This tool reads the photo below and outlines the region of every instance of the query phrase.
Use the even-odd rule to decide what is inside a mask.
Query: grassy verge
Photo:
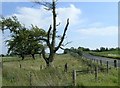
[[[88,69],[88,65],[84,64],[85,60],[84,61],[80,58],[77,58],[72,56],[68,54],[64,55],[58,55],[55,57],[54,66],[53,68],[45,68],[45,63],[43,59],[37,57],[36,61],[28,58],[27,59],[22,61],[20,60],[16,57],[16,59],[14,58],[13,57],[14,61],[6,58],[3,60],[3,86],[31,86],[29,85],[36,86],[72,86],[72,72],[74,69],[77,70],[84,70]],[[117,86],[118,84],[118,70],[111,68],[109,71],[108,75],[105,70],[105,72],[100,72],[98,75],[98,79],[96,82],[94,75],[94,73],[77,73],[77,78],[76,83],[77,81],[77,86]],[[64,72],[64,67],[65,63],[68,63],[68,72]],[[43,66],[43,69],[41,69],[41,66]],[[20,65],[21,63],[21,67],[20,69]],[[31,75],[31,77],[29,76]],[[31,71],[31,74],[30,73]]]
[[[113,59],[119,59],[120,61],[120,56],[118,52],[119,51],[106,51],[104,52],[89,52],[89,54],[97,56],[105,57]]]

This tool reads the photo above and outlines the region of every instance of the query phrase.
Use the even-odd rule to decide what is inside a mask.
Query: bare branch
[[[46,42],[49,40],[46,39],[41,37],[35,40],[42,40]]]
[[[60,49],[65,50],[63,47],[60,47]]]
[[[63,41],[65,37],[67,29],[68,29],[69,21],[69,19],[67,19],[67,23],[65,27],[63,35],[60,42],[59,43],[55,50],[55,52],[59,49],[62,44]]]
[[[50,33],[52,28],[50,24],[50,26],[49,29],[47,33],[48,33],[47,36],[47,38],[50,44]]]
[[[51,48],[50,41],[49,43],[48,39],[44,38],[39,38],[35,40],[41,40],[45,42],[46,42],[47,46],[50,48]]]
[[[41,2],[38,0],[36,0],[33,2],[39,5],[42,5],[46,7],[45,9],[48,10],[52,10],[53,8],[53,7],[52,3],[46,1],[46,2],[42,0]]]
[[[62,46],[65,46],[73,42],[71,41],[69,42],[65,43],[67,44],[62,44]]]
[[[60,25],[60,21],[59,23],[55,26],[59,26]]]
[[[71,42],[67,42],[67,43],[61,46],[60,45],[60,49],[65,50],[65,48],[63,48],[65,46],[72,42],[71,40]],[[62,46],[63,46],[63,47],[62,47]]]
[[[50,36],[51,34],[50,33],[52,28],[50,24],[50,26],[49,29],[47,33],[48,33],[47,36],[47,42],[46,42],[49,48],[51,48],[50,41]]]

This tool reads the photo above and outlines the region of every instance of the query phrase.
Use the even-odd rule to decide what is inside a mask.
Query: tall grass
[[[30,58],[29,57],[22,61],[15,57],[11,59],[9,58],[5,58],[3,61],[3,86],[30,86],[30,78],[32,86],[71,86],[72,84],[72,72],[74,69],[77,70],[84,70],[88,68],[88,66],[84,63],[83,62],[80,58],[76,58],[68,54],[65,55],[58,55],[56,56],[53,64],[54,64],[54,67],[52,68],[47,68],[45,67],[45,63],[43,59],[38,57],[34,60]],[[86,74],[81,73],[77,73],[77,86],[114,86],[118,85],[118,70],[117,70],[113,68],[109,71],[108,75],[105,71],[104,73],[102,72],[98,74],[98,79],[97,83],[94,77],[94,73],[84,73]],[[64,72],[64,66],[67,62],[68,64],[68,72]],[[31,72],[31,79],[30,77],[30,71]],[[43,69],[41,69],[41,66],[43,66]],[[21,63],[21,67],[20,69],[20,65]]]

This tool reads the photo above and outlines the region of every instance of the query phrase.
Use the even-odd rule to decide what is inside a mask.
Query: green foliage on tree
[[[79,47],[78,46],[78,50],[85,51],[90,51],[90,49],[89,48]]]
[[[11,17],[13,18],[2,18],[2,20],[0,22],[2,25],[2,31],[7,30],[5,29],[9,29],[11,32],[11,39],[6,41],[7,44],[9,48],[8,49],[8,53],[17,54],[15,55],[20,55],[22,57],[22,61],[24,59],[25,55],[29,55],[30,54],[33,58],[34,60],[35,58],[35,56],[33,55],[41,53],[43,47],[42,43],[43,42],[38,39],[41,38],[42,36],[42,38],[47,36],[47,34],[44,30],[32,25],[31,29],[28,29],[23,26],[22,25],[17,19],[16,17]]]
[[[21,25],[16,16],[13,16],[10,18],[11,17],[7,18],[1,17],[0,25],[1,27],[2,32],[3,31],[7,29],[9,29],[11,33],[12,32],[17,33],[18,30],[16,30],[21,28]]]
[[[72,46],[69,50],[68,48],[64,49],[64,54],[69,54],[74,53],[80,56],[82,56],[82,51],[80,49],[76,49],[73,47]]]

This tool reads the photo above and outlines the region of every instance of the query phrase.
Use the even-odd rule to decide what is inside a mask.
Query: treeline
[[[119,47],[113,48],[109,48],[105,47],[107,48],[103,47],[100,47],[100,49],[96,48],[98,49],[92,50],[88,48],[80,47],[76,48],[72,47],[70,48],[68,48],[64,49],[64,50],[63,54],[67,54],[73,52],[71,53],[76,53],[80,55],[82,55],[82,51],[89,51],[98,52],[111,51],[120,50],[120,48]],[[6,55],[2,54],[0,55],[1,57],[8,56],[13,56],[13,54],[7,55],[9,54]]]
[[[79,55],[82,55],[82,53],[80,49],[77,49],[73,47],[69,48],[71,49],[67,48],[64,50],[64,54],[71,54],[75,53]]]
[[[0,57],[4,57],[5,55],[4,54],[0,54]]]
[[[120,48],[119,47],[115,48],[109,48],[105,47],[107,48],[103,47],[100,47],[100,49],[97,48],[96,50],[91,50],[91,51],[97,52],[110,51],[120,50]]]
[[[79,53],[77,54],[81,55],[82,51],[90,51],[97,52],[110,51],[120,50],[120,48],[119,47],[115,48],[110,48],[104,47],[100,47],[100,49],[96,48],[98,49],[92,50],[88,48],[80,47],[76,48],[72,47],[71,48],[67,48],[64,50],[64,54],[71,53],[69,52]]]

